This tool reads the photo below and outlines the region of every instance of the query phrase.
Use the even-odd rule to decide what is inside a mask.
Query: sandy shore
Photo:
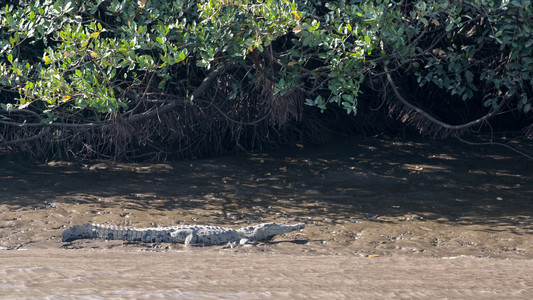
[[[77,250],[73,251],[59,250],[30,250],[26,251],[0,251],[0,298],[79,299],[101,299],[124,298],[147,299],[159,298],[210,299],[307,299],[311,298],[350,299],[533,299],[532,260],[507,260],[466,257],[431,258],[387,257],[362,258],[342,256],[317,256],[262,254],[244,255],[232,252],[222,252],[205,255],[205,251],[167,252],[128,252],[112,250],[99,251]]]

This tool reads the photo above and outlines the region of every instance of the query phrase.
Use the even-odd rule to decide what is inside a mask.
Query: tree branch
[[[34,127],[66,127],[79,128],[83,127],[88,128],[96,128],[105,125],[108,121],[79,124],[73,123],[22,123],[0,120],[0,124],[11,126]],[[223,65],[213,71],[206,76],[200,85],[196,88],[192,94],[191,100],[201,97],[212,85],[216,78],[228,70],[236,67],[235,65],[229,66]],[[125,122],[130,123],[141,121],[167,112],[178,105],[178,101],[171,101],[161,107],[161,108],[152,110],[125,118]]]
[[[192,94],[191,100],[199,98],[211,87],[215,79],[222,74],[228,70],[232,68],[237,67],[235,65],[229,66],[222,65],[207,75],[202,82],[194,91]],[[173,101],[164,105],[159,108],[129,117],[124,120],[127,123],[132,123],[148,119],[157,115],[165,113],[169,111],[178,105],[178,101]]]
[[[438,125],[442,127],[453,131],[466,129],[482,123],[494,116],[497,112],[496,110],[492,110],[484,116],[470,122],[458,125],[452,125],[441,121],[437,119],[425,111],[418,107],[408,102],[399,92],[390,74],[391,73],[385,65],[384,67],[385,73],[387,80],[391,87],[397,99],[401,101],[404,105],[416,112],[425,118],[433,123]],[[501,108],[503,105],[503,101],[499,106]]]

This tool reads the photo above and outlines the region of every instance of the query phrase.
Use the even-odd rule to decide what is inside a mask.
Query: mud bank
[[[419,295],[458,298],[483,295],[530,296],[532,283],[526,280],[525,265],[530,267],[533,257],[533,162],[504,149],[493,146],[477,147],[451,142],[408,141],[384,138],[341,139],[327,147],[296,147],[269,153],[254,153],[244,156],[154,164],[125,164],[109,162],[56,162],[40,163],[0,154],[0,244],[1,271],[7,276],[0,288],[15,295],[27,288],[15,282],[23,273],[29,280],[40,272],[51,277],[52,286],[60,285],[60,278],[79,278],[64,285],[65,289],[75,281],[99,284],[96,274],[129,278],[131,272],[141,277],[143,270],[152,270],[145,280],[153,280],[154,294],[172,290],[172,284],[158,290],[165,277],[156,275],[155,263],[169,273],[185,263],[195,290],[201,296],[227,297],[256,298],[284,295],[290,298],[299,297],[298,290],[275,290],[276,281],[262,289],[247,290],[238,279],[248,273],[259,284],[258,273],[274,280],[280,273],[298,287],[298,274],[307,274],[310,287],[302,293],[302,297],[312,295],[312,282],[319,284],[324,280],[316,274],[325,274],[339,285],[322,289],[324,297],[354,287],[369,294],[362,294],[361,298],[398,297],[410,298],[418,288],[427,284],[426,279],[415,276],[431,273],[438,288],[433,292],[427,287]],[[223,245],[203,248],[169,244],[152,244],[83,240],[61,243],[61,233],[65,228],[87,222],[137,227],[185,224],[206,224],[237,228],[262,222],[307,223],[305,230],[277,236],[271,241],[252,246]],[[232,286],[240,285],[252,294],[236,294],[238,289],[230,290],[217,283],[215,277],[234,276]],[[137,290],[131,286],[115,297],[138,298]],[[209,275],[207,269],[225,263],[228,270]],[[46,280],[32,282],[30,290],[46,290]],[[496,286],[502,279],[511,286],[498,295]],[[119,290],[104,288],[99,295],[106,298]],[[181,287],[174,295],[197,297]],[[445,288],[446,279],[459,284],[453,291]],[[214,295],[200,288],[214,281]],[[533,147],[525,141],[515,146],[531,151]],[[401,292],[404,277],[411,282],[405,293]],[[53,269],[56,264],[74,266],[59,270]],[[469,286],[462,278],[480,281]],[[91,271],[86,270],[92,263],[101,268]],[[386,294],[371,294],[374,288]],[[448,278],[449,271],[458,275]]]

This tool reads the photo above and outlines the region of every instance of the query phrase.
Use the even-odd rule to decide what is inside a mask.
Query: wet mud
[[[485,259],[490,262],[508,259],[520,266],[520,261],[530,263],[533,257],[533,162],[505,148],[494,146],[472,146],[452,141],[406,140],[382,137],[378,138],[342,138],[328,146],[297,146],[267,153],[251,153],[247,155],[157,164],[53,161],[42,163],[0,153],[0,250],[0,259],[19,257],[16,253],[33,253],[36,260],[39,255],[67,253],[69,257],[92,255],[133,255],[139,259],[138,252],[154,252],[171,255],[179,254],[211,256],[230,252],[232,259],[281,255],[290,268],[289,258],[313,261],[312,257],[329,257],[332,261],[378,259],[398,261],[456,258]],[[202,247],[186,247],[180,244],[155,244],[86,240],[63,243],[60,235],[67,227],[88,222],[135,227],[171,226],[181,224],[206,224],[237,228],[264,222],[294,223],[306,222],[306,229],[277,236],[272,240],[252,246],[229,245]],[[530,152],[533,148],[530,141],[523,141],[515,146]]]

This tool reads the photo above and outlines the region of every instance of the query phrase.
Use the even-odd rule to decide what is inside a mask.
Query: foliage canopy
[[[386,103],[385,113],[397,118],[424,134],[445,136],[479,128],[498,115],[512,114],[512,120],[532,135],[533,73],[533,14],[530,0],[496,1],[396,1],[390,0],[358,1],[202,0],[191,1],[179,0],[42,0],[38,1],[8,1],[0,10],[0,145],[47,156],[64,155],[124,158],[147,154],[160,160],[173,151],[186,155],[206,155],[230,149],[254,148],[285,137],[299,138],[317,129],[316,123],[300,124],[304,107],[317,107],[319,111],[341,108],[349,114],[367,114],[369,105]],[[318,118],[332,117],[326,113]]]

